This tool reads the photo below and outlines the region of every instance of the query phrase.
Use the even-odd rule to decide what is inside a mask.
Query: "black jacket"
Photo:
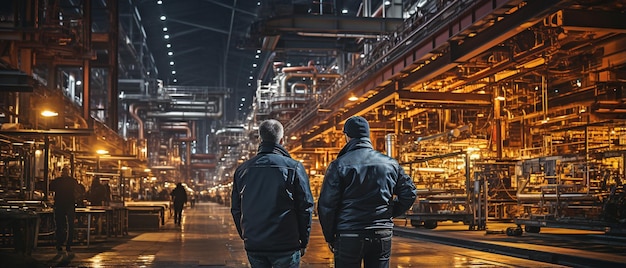
[[[187,200],[188,199],[186,189],[182,186],[176,186],[172,191],[170,194],[172,197],[174,206],[183,207]]]
[[[416,198],[417,191],[413,182],[396,160],[373,149],[369,138],[351,139],[340,152],[337,159],[331,162],[326,172],[319,197],[318,206],[319,218],[325,239],[329,243],[333,243],[337,233],[365,233],[383,229],[393,229],[392,217],[400,216],[412,205]]]
[[[80,185],[77,180],[71,177],[67,176],[62,176],[57,178],[50,182],[49,187],[50,191],[55,192],[54,197],[54,207],[60,207],[71,208],[75,207],[77,197],[78,197],[81,191]]]
[[[308,177],[302,164],[291,158],[288,152],[279,144],[262,142],[259,148],[258,154],[238,167],[234,174],[231,212],[240,237],[244,240],[245,250],[253,252],[282,252],[303,249],[308,245],[311,227],[311,219],[314,205]]]

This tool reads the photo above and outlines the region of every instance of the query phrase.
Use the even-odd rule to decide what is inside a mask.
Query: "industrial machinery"
[[[520,229],[522,224],[526,232],[539,233],[542,227],[551,227],[601,231],[620,234],[626,233],[626,194],[624,190],[624,161],[626,157],[626,151],[609,151],[593,153],[586,156],[559,156],[528,159],[520,161],[516,167],[516,175],[518,183],[517,201],[522,210],[519,217],[514,220]],[[513,231],[507,231],[508,234],[517,234]]]

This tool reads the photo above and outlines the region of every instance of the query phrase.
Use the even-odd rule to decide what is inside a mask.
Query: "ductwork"
[[[201,119],[209,117],[210,118],[214,118],[221,117],[223,113],[223,99],[219,97],[216,112],[211,112],[189,111],[179,111],[173,110],[175,111],[155,112],[148,112],[146,116],[150,117],[165,118],[179,120],[190,120]]]

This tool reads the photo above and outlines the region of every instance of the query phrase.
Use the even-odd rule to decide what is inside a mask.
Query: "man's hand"
[[[333,243],[327,243],[329,248],[332,253],[334,253],[334,248]]]
[[[306,252],[306,248],[302,248],[301,247],[300,252],[302,258],[304,256]]]

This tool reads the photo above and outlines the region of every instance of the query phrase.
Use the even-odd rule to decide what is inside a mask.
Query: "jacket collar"
[[[373,149],[370,139],[366,137],[361,137],[363,138],[354,138],[350,139],[348,143],[344,146],[340,152],[339,151],[338,157],[350,151],[351,151],[363,148],[368,148]]]
[[[287,157],[291,157],[290,155],[285,148],[281,145],[277,143],[269,142],[261,142],[259,146],[258,151],[259,154],[264,153],[266,154],[269,153],[279,154]]]

